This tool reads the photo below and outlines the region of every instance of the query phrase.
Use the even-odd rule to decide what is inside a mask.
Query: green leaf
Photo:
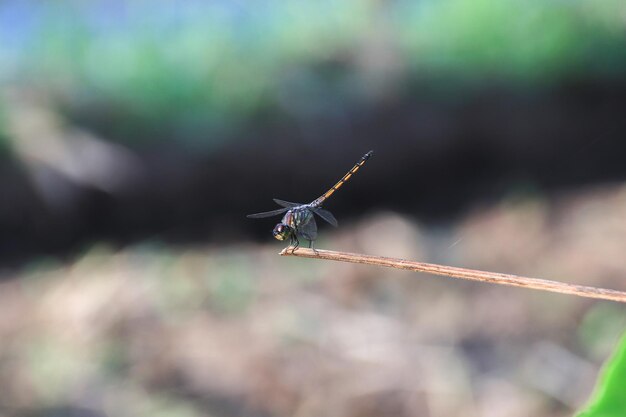
[[[597,386],[591,400],[586,409],[578,413],[576,417],[622,417],[626,416],[626,334],[624,334],[613,356],[605,366]]]

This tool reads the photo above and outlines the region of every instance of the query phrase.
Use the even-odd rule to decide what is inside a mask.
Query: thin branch
[[[292,251],[293,248],[289,247],[281,250],[280,255],[323,259],[395,268],[476,281],[514,286],[586,297],[622,302],[626,302],[626,292],[608,289],[577,285],[548,280],[491,272],[470,269],[385,257],[315,249],[317,250],[302,248]]]

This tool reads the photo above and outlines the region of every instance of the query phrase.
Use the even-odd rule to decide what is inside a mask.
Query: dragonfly
[[[299,247],[300,243],[299,236],[309,241],[309,248],[311,248],[313,242],[317,237],[317,227],[314,214],[318,216],[336,228],[339,224],[331,212],[322,208],[323,203],[344,184],[361,168],[372,155],[374,151],[369,151],[334,185],[318,198],[307,204],[295,203],[274,198],[273,201],[283,208],[270,211],[247,215],[248,218],[265,218],[280,215],[284,213],[282,220],[275,226],[272,233],[277,240],[283,241],[289,239],[294,252]]]

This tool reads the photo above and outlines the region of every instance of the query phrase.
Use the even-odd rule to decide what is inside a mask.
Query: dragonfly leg
[[[292,245],[295,240],[295,245],[293,247],[292,252],[293,254],[298,247],[299,247],[300,243],[298,238],[296,234],[295,234],[293,235],[292,236]]]
[[[313,244],[313,240],[309,240],[309,248],[312,249],[315,254],[318,255],[318,253]]]

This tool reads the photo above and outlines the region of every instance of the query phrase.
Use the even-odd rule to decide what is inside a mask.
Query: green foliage
[[[576,415],[579,417],[623,417],[626,413],[626,333],[622,339],[610,361],[606,364],[593,397],[590,403],[585,410]]]
[[[624,24],[612,13],[623,8],[617,1],[594,2],[587,1],[567,2],[503,0],[495,2],[488,0],[448,0],[441,2],[413,2],[403,13],[406,32],[404,38],[408,43],[415,64],[418,68],[433,71],[444,71],[462,76],[481,77],[502,76],[520,79],[536,79],[582,73],[591,74],[595,72],[605,74],[617,70],[614,65],[618,60],[622,69],[626,63],[626,55],[623,50],[624,40],[621,34]]]
[[[0,102],[0,158],[9,154],[11,149],[7,130],[6,121],[5,115],[3,107],[2,102]]]
[[[0,44],[0,62],[11,61],[11,65],[0,66],[0,82],[17,82],[50,90],[69,114],[100,126],[108,136],[136,142],[159,140],[172,137],[207,146],[216,145],[219,135],[206,135],[236,129],[249,122],[282,114],[298,118],[337,110],[371,95],[376,86],[370,79],[390,79],[395,84],[408,84],[411,80],[434,76],[460,80],[483,80],[504,79],[513,82],[545,81],[574,75],[601,76],[620,74],[626,67],[624,4],[619,0],[546,1],[542,0],[438,0],[385,2],[367,2],[360,0],[240,3],[232,1],[173,3],[167,1],[106,3],[65,1],[49,3],[27,2],[25,7],[40,25],[25,25],[18,34],[20,48]],[[384,49],[395,53],[377,56]],[[0,8],[0,38],[3,33]]]
[[[611,303],[598,303],[586,313],[582,320],[578,329],[578,336],[579,342],[593,359],[601,360],[607,357],[613,350],[623,332],[626,327],[626,310],[622,306]]]

